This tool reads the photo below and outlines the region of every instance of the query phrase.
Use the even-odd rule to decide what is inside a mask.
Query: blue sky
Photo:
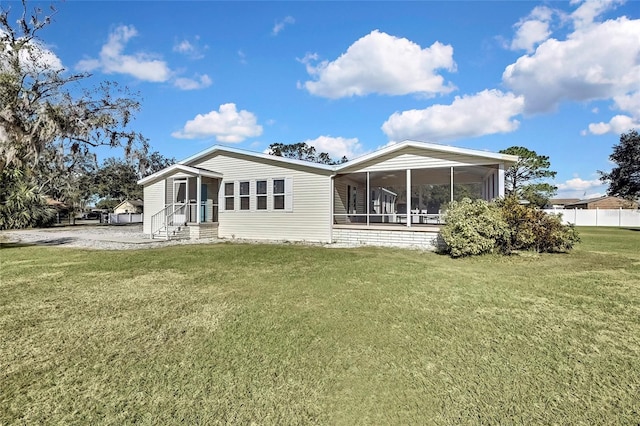
[[[56,2],[55,22],[40,34],[45,44],[66,69],[91,72],[90,84],[106,79],[117,81],[140,93],[143,107],[133,124],[162,155],[182,159],[217,143],[262,152],[273,142],[292,143],[305,141],[335,157],[353,158],[394,142],[411,139],[495,152],[518,144],[550,158],[560,196],[581,198],[603,194],[607,189],[599,182],[597,170],[610,170],[609,156],[621,133],[640,126],[640,2],[631,1],[596,1],[546,2],[508,1],[338,2],[78,1]],[[18,12],[20,3],[1,1]]]

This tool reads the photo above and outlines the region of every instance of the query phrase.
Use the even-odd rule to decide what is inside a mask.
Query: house
[[[567,209],[638,209],[638,204],[619,197],[609,196],[603,196],[601,197],[579,200],[573,203],[567,204],[563,208]]]
[[[121,202],[121,203],[114,207],[114,214],[133,213],[142,213],[144,204],[142,200],[125,200]]]
[[[549,199],[547,203],[544,207],[546,209],[564,209],[566,205],[570,205],[580,201],[578,198],[551,198],[553,199]]]
[[[167,238],[178,233],[191,238],[210,237],[331,243],[434,247],[439,229],[442,196],[448,202],[456,197],[456,191],[472,192],[487,200],[504,195],[504,170],[517,161],[516,156],[413,141],[404,141],[338,165],[325,165],[222,146],[214,146],[140,180],[144,188],[144,232],[151,237],[161,236]]]

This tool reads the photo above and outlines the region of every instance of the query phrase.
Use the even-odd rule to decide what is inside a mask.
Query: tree
[[[304,142],[292,144],[274,143],[269,146],[269,153],[272,155],[324,164],[331,165],[339,164],[347,162],[348,160],[345,155],[338,161],[332,159],[329,154],[325,152],[317,153],[315,147],[309,145]]]
[[[599,171],[602,181],[608,183],[609,187],[607,191],[607,195],[618,196],[634,201],[640,198],[640,136],[635,129],[621,135],[619,144],[613,146],[613,152],[608,158],[617,165],[608,173]]]
[[[66,151],[73,154],[83,152],[100,145],[125,148],[125,153],[129,154],[138,149],[146,150],[147,142],[139,133],[126,129],[134,113],[141,106],[131,93],[110,82],[104,82],[94,89],[84,89],[78,85],[91,75],[84,73],[67,73],[53,53],[47,50],[39,37],[39,32],[51,23],[51,15],[45,15],[39,7],[29,14],[25,0],[22,1],[23,13],[17,20],[17,29],[9,23],[10,9],[2,8],[0,12],[0,119],[0,171],[10,165],[30,167],[38,162],[40,154],[56,141],[62,142]]]
[[[518,162],[505,171],[505,191],[507,196],[516,196],[517,198],[526,200],[539,207],[543,207],[557,192],[557,187],[543,181],[544,179],[556,177],[557,172],[549,170],[550,164],[549,157],[540,155],[535,152],[523,147],[514,146],[498,152],[506,154],[519,156]]]
[[[93,178],[92,193],[101,199],[100,206],[108,206],[115,205],[127,199],[141,199],[143,195],[143,187],[137,184],[138,180],[163,169],[175,163],[175,159],[162,156],[159,152],[155,151],[147,156],[142,156],[134,160],[125,160],[118,158],[107,158],[99,168],[92,174]]]
[[[139,176],[135,166],[131,163],[118,158],[107,158],[96,172],[95,179],[95,192],[98,197],[114,200],[123,201],[127,199],[138,199],[142,198],[142,187],[136,183]]]
[[[84,173],[77,168],[90,157],[92,148],[99,146],[123,147],[126,156],[143,156],[148,147],[147,140],[140,134],[128,129],[133,114],[140,106],[136,96],[114,83],[104,82],[95,87],[86,88],[80,85],[91,75],[83,73],[71,73],[64,69],[57,57],[45,48],[39,36],[40,31],[51,23],[51,16],[57,12],[51,6],[51,15],[47,15],[38,7],[30,14],[25,0],[22,0],[22,14],[15,20],[10,19],[10,8],[0,8],[0,176],[1,180],[0,205],[7,205],[11,200],[13,190],[28,188],[32,200],[41,200],[43,192],[59,197],[63,187],[68,190],[66,198],[83,199],[83,194],[72,195],[72,191],[88,187],[79,180]],[[38,218],[30,224],[24,221],[19,223],[0,217],[2,223],[13,223],[17,226],[32,226],[40,223]],[[35,218],[44,217],[31,211],[29,215]],[[27,206],[22,203],[14,202],[14,207]],[[0,209],[0,215],[8,214],[6,209]],[[40,201],[31,206],[44,206]]]
[[[159,171],[172,165],[176,163],[176,159],[172,157],[165,157],[157,151],[155,151],[150,154],[146,156],[143,156],[138,160],[139,164],[138,168],[139,178],[143,178]]]
[[[70,209],[71,213],[78,211],[83,211],[94,197],[94,190],[93,180],[97,168],[95,156],[89,152],[72,154],[64,151],[60,145],[59,151],[52,147],[41,153],[39,161],[33,172],[34,178],[38,185],[38,191],[49,196],[53,199],[65,203]]]

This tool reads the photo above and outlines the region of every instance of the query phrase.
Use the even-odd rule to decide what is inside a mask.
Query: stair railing
[[[181,204],[170,204],[158,212],[152,215],[151,220],[151,239],[153,239],[156,234],[160,232],[164,229],[166,232],[166,237],[167,241],[170,237],[168,227],[173,224],[174,215],[185,208],[186,203]]]

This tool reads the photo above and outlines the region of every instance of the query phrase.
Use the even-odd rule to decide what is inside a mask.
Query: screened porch
[[[448,204],[452,201],[465,198],[490,200],[504,194],[502,174],[504,170],[500,164],[449,167],[405,169],[346,173],[335,175],[333,182],[333,227],[352,226],[372,226],[384,228],[391,227],[436,227],[444,223],[444,213]]]

